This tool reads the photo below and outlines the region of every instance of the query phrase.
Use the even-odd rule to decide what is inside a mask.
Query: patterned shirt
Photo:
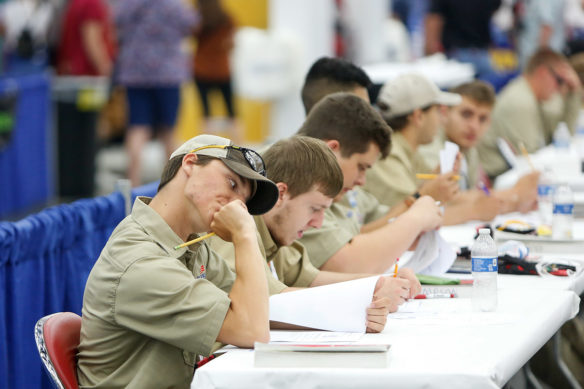
[[[181,48],[183,38],[190,35],[198,20],[198,16],[192,8],[186,6],[182,0],[124,0],[116,2],[115,9],[115,19],[118,30],[120,42],[120,50],[118,62],[118,80],[121,84],[133,86],[160,86],[177,85],[189,78],[190,72],[189,60]]]

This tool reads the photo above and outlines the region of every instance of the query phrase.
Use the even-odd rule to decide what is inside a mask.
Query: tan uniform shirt
[[[128,388],[190,388],[197,356],[210,354],[230,304],[228,294],[234,281],[234,275],[224,262],[203,243],[174,251],[173,247],[183,242],[156,212],[148,205],[150,198],[137,198],[131,215],[125,218],[115,229],[92,270],[87,281],[83,302],[81,337],[78,356],[78,375],[80,387],[105,388],[121,387]]]
[[[261,252],[266,260],[265,267],[268,283],[270,295],[279,293],[288,286],[291,287],[309,287],[316,277],[319,271],[312,264],[305,248],[300,242],[296,241],[289,246],[278,246],[273,240],[266,224],[261,216],[254,216],[258,232],[258,240]],[[211,237],[210,242],[211,248],[222,256],[232,270],[235,270],[235,256],[233,244],[222,240],[216,237]],[[270,267],[273,266],[274,272]]]
[[[389,207],[382,205],[370,194],[365,191],[361,188],[357,188],[348,192],[341,201],[333,203],[331,207],[325,211],[324,223],[320,229],[313,229],[306,231],[300,241],[306,248],[314,265],[319,268],[339,250],[353,239],[353,237],[359,234],[362,226],[383,216],[389,211]]]
[[[469,149],[461,149],[463,160],[459,175],[461,175],[460,183],[461,189],[465,190],[467,189],[476,188],[479,180],[479,169],[482,169],[476,147],[473,147]],[[438,167],[440,162],[439,153],[444,147],[444,143],[448,140],[443,129],[441,129],[433,142],[427,145],[423,145],[418,148],[419,153],[424,159],[427,165],[432,169]]]
[[[340,201],[340,203],[351,209],[357,217],[356,219],[360,228],[364,225],[385,216],[389,212],[390,207],[379,203],[379,201],[373,195],[366,191],[361,187],[357,186],[345,194]]]
[[[573,134],[580,107],[581,93],[572,93],[563,98],[558,94],[544,104],[537,101],[526,79],[522,75],[509,83],[498,96],[492,115],[491,127],[487,132],[478,147],[480,160],[487,174],[492,177],[497,176],[509,169],[507,163],[499,151],[496,141],[500,136],[507,141],[514,147],[516,152],[520,153],[519,145],[522,141],[529,153],[534,152],[551,142],[553,133],[559,121],[565,121]]]
[[[392,136],[392,145],[390,154],[387,158],[377,161],[367,173],[365,189],[376,197],[381,204],[392,206],[397,204],[417,191],[420,183],[416,178],[416,173],[430,173],[431,171],[421,155],[414,151],[400,132],[394,132]]]

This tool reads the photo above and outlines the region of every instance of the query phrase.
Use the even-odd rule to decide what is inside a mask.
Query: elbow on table
[[[268,343],[270,340],[269,326],[267,322],[265,325],[259,326],[250,326],[244,330],[242,330],[241,337],[241,341],[243,346],[253,348],[255,342]]]

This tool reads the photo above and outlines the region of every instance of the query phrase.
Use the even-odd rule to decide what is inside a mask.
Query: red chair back
[[[76,371],[76,355],[80,339],[81,321],[81,317],[72,312],[60,312],[41,318],[37,323],[35,327],[35,338],[38,350],[45,367],[52,379],[54,383],[58,388],[69,389],[78,389],[78,385]]]

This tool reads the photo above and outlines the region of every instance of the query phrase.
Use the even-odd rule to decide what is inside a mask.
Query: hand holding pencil
[[[195,244],[216,234],[223,240],[231,242],[238,237],[245,234],[254,239],[256,230],[255,223],[251,215],[247,212],[247,208],[241,200],[235,200],[223,206],[223,207],[213,214],[212,220],[210,226],[212,232],[193,240],[184,243],[175,247],[177,249]]]
[[[459,191],[459,185],[457,180],[459,177],[457,173],[451,172],[449,173],[441,174],[433,176],[434,175],[416,175],[421,178],[426,179],[419,188],[419,193],[422,195],[430,195],[435,201],[440,201],[445,204],[454,198]]]

